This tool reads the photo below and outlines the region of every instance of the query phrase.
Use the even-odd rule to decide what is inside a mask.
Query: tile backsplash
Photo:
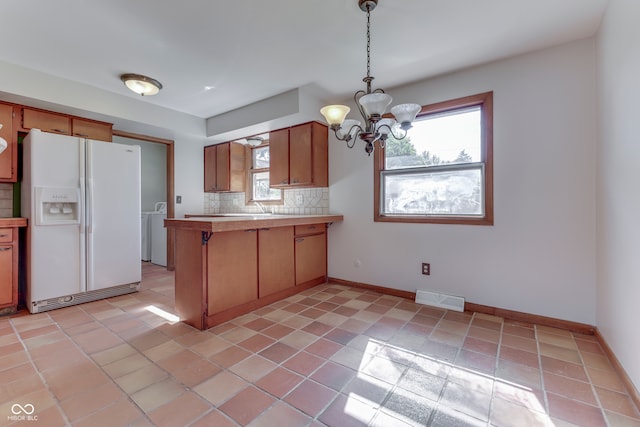
[[[305,214],[329,214],[329,188],[305,188],[301,189],[284,189],[284,205],[263,205],[265,210],[276,214],[296,214],[300,215]],[[229,213],[261,213],[260,208],[254,204],[245,205],[245,193],[204,193],[204,214]]]
[[[4,218],[13,217],[13,184],[0,183],[0,217]]]

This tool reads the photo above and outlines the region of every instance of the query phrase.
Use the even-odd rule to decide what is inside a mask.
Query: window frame
[[[284,205],[284,192],[280,188],[280,199],[276,200],[253,200],[253,175],[258,173],[269,172],[270,168],[261,168],[253,169],[253,150],[257,148],[263,148],[270,145],[268,142],[264,142],[258,146],[253,147],[251,146],[245,146],[245,163],[247,172],[245,194],[245,205],[253,205],[258,202],[262,205]]]
[[[384,148],[377,146],[374,153],[374,222],[419,223],[472,225],[494,225],[493,176],[493,93],[492,91],[423,106],[418,114],[417,119],[427,116],[445,113],[456,110],[472,107],[480,107],[481,113],[481,158],[480,162],[447,166],[451,169],[458,169],[469,168],[481,164],[483,169],[483,190],[484,215],[480,216],[411,214],[393,215],[382,214],[383,188],[381,188],[382,180],[382,175],[385,170],[385,163]],[[429,166],[417,169],[420,171],[436,171],[446,169],[446,166]],[[402,171],[408,171],[408,169],[393,169],[393,174],[403,174]],[[416,167],[409,172],[416,173]]]

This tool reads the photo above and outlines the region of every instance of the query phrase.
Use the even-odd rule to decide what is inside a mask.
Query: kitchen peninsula
[[[327,281],[327,229],[331,223],[343,221],[343,215],[246,215],[237,216],[207,216],[165,220],[166,229],[175,231],[175,305],[181,320],[199,329],[203,330]]]

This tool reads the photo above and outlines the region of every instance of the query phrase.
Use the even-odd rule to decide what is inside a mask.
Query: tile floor
[[[138,293],[39,314],[0,318],[0,425],[67,426],[276,426],[466,426],[640,426],[640,416],[595,338],[546,327],[515,322],[481,314],[449,312],[418,305],[408,300],[335,285],[322,285],[204,332],[170,320],[173,309],[173,275],[156,266],[144,264],[142,290]]]

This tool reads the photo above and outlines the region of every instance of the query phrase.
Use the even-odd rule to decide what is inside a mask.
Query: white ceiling
[[[363,86],[361,80],[366,72],[366,15],[357,7],[357,0],[90,0],[1,0],[0,7],[3,22],[0,26],[0,60],[131,97],[139,97],[126,89],[119,79],[121,73],[139,73],[158,79],[165,86],[159,95],[146,98],[147,102],[204,118],[211,117],[297,87],[307,86],[318,89],[327,101],[344,99]],[[539,0],[531,1],[501,0],[382,0],[372,15],[372,75],[376,77],[374,87],[388,88],[424,78],[593,35],[599,25],[608,0]]]

